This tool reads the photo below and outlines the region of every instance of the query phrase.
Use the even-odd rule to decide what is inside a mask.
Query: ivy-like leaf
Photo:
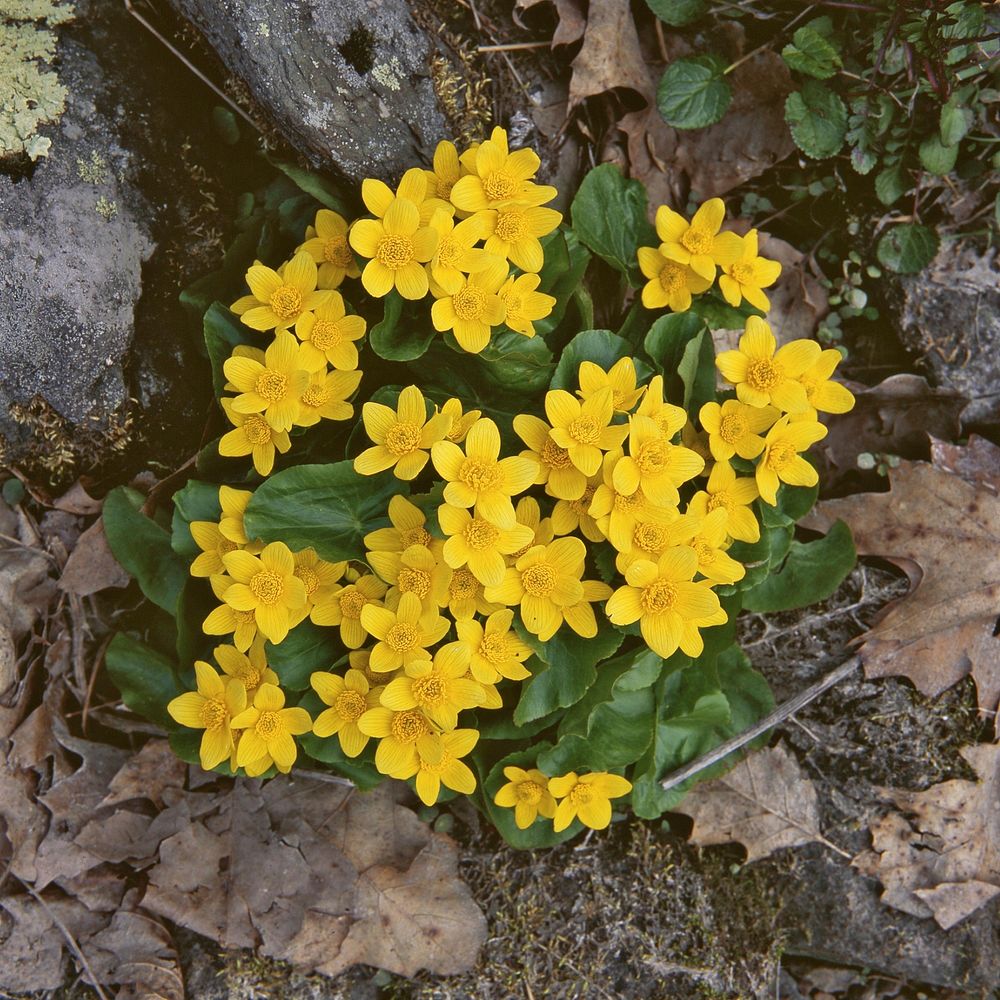
[[[827,87],[815,80],[807,80],[801,91],[791,93],[785,103],[785,117],[797,146],[810,158],[821,159],[830,157],[839,152],[845,140],[847,129],[847,110],[841,98]]]
[[[660,81],[657,92],[657,105],[662,116],[669,125],[679,129],[696,129],[713,125],[724,117],[732,98],[732,92],[724,74],[724,63],[715,56],[705,55],[674,60],[668,67]]]
[[[938,250],[939,239],[935,229],[919,224],[908,223],[892,226],[880,239],[875,249],[879,262],[897,274],[911,274],[919,272],[932,261]]]
[[[791,42],[782,49],[781,56],[791,69],[821,80],[831,78],[842,65],[840,55],[832,43],[811,25],[805,25],[795,31]]]

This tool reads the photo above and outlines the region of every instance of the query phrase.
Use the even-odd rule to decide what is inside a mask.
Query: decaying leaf
[[[803,522],[806,527],[826,531],[838,517],[849,523],[859,554],[879,555],[897,564],[909,577],[911,588],[907,595],[888,606],[875,626],[862,638],[861,654],[868,677],[899,675],[908,677],[924,695],[935,696],[971,673],[976,685],[980,708],[994,713],[1000,701],[1000,639],[995,635],[1000,605],[1000,499],[986,485],[976,486],[950,470],[926,462],[903,462],[889,473],[891,492],[857,495],[823,503]],[[977,446],[978,461],[994,469],[998,448],[981,441]],[[971,476],[975,461],[962,461],[963,474]]]
[[[635,91],[647,104],[652,101],[652,93],[629,0],[604,0],[590,5],[582,48],[573,61],[568,104],[571,109],[587,98],[620,88]]]
[[[127,586],[131,578],[112,553],[105,534],[103,522],[99,518],[78,539],[60,576],[59,585],[63,591],[80,596],[87,596],[108,588]]]
[[[700,784],[678,805],[678,811],[689,815],[694,821],[691,842],[701,847],[737,841],[746,847],[748,862],[764,858],[778,850],[815,841],[832,847],[820,832],[817,793],[811,782],[785,748],[780,745],[753,753],[720,778]]]
[[[985,744],[962,748],[961,754],[979,775],[980,781],[954,780],[943,782],[921,792],[884,788],[883,793],[903,812],[887,814],[870,825],[874,848],[857,856],[852,863],[863,872],[880,880],[884,888],[881,900],[888,905],[919,917],[933,916],[943,929],[952,927],[1000,893],[1000,745]]]
[[[515,20],[521,23],[517,17],[518,12],[531,9],[543,3],[551,3],[555,8],[558,20],[551,42],[553,48],[574,43],[582,37],[587,25],[583,0],[517,0],[515,7]]]

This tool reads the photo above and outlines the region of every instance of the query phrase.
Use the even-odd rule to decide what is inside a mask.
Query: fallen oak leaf
[[[898,565],[909,576],[911,588],[907,595],[888,605],[873,628],[860,637],[860,651],[867,677],[907,676],[922,693],[932,698],[970,674],[976,683],[979,708],[994,713],[1000,701],[1000,641],[995,634],[1000,601],[1000,499],[990,489],[975,486],[952,472],[924,462],[904,462],[889,471],[890,492],[859,495],[823,502],[801,523],[808,528],[825,531],[839,518],[849,523],[859,554],[880,556]],[[981,460],[989,460],[999,448],[980,445]]]
[[[103,520],[99,519],[81,534],[72,550],[59,578],[59,587],[64,591],[81,597],[88,596],[108,588],[122,588],[127,586],[132,578],[113,555],[105,533]]]
[[[881,881],[883,903],[919,917],[933,916],[944,930],[951,928],[1000,893],[1000,745],[984,744],[962,748],[961,754],[979,775],[979,782],[958,779],[939,783],[920,793],[899,789],[881,789],[882,794],[903,811],[879,818],[870,825],[873,843],[872,850],[860,853],[852,862],[860,871]]]
[[[647,106],[652,103],[653,92],[645,66],[638,35],[629,0],[603,0],[590,5],[582,48],[572,62],[572,74],[569,91],[569,111],[586,99],[612,90],[621,89],[634,91]]]
[[[583,37],[587,24],[587,20],[584,14],[582,0],[516,0],[514,19],[520,26],[524,26],[517,15],[522,11],[532,9],[542,3],[549,3],[553,5],[557,14],[558,22],[551,41],[551,48],[572,44]]]
[[[748,863],[766,857],[778,850],[817,841],[845,857],[851,856],[826,839],[820,831],[817,793],[812,783],[792,757],[781,744],[749,755],[723,776],[701,784],[686,796],[676,810],[690,816],[694,822],[690,839],[697,847],[739,842],[746,848]]]

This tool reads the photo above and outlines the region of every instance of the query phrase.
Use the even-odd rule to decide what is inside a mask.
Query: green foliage
[[[695,129],[710,126],[720,121],[726,112],[732,99],[732,91],[725,77],[725,68],[723,62],[713,56],[698,56],[674,60],[667,68],[657,89],[657,107],[666,122],[678,129]]]
[[[620,358],[632,356],[632,349],[626,341],[607,330],[586,330],[576,335],[564,349],[552,376],[550,388],[573,391],[576,383],[578,369],[583,360],[591,361],[608,370]]]
[[[935,230],[923,225],[908,223],[891,227],[880,239],[877,245],[876,254],[879,261],[891,270],[900,274],[910,274],[919,272],[932,260],[937,252],[939,241]]]
[[[706,9],[706,0],[646,0],[649,7],[659,19],[674,27],[682,27],[702,16]]]
[[[806,155],[814,159],[822,159],[835,155],[841,148],[847,135],[847,110],[841,98],[827,87],[813,80],[809,80],[803,86],[802,90],[788,95],[785,106],[785,116],[796,144]]]
[[[123,632],[114,636],[105,653],[105,664],[112,679],[118,688],[127,707],[133,711],[159,724],[172,728],[176,726],[166,710],[166,704],[184,691],[175,665],[163,655],[144,643],[132,638]]]
[[[783,48],[781,54],[790,69],[821,80],[825,80],[833,76],[842,65],[841,59],[836,47],[828,40],[832,25],[829,18],[822,18],[812,22],[796,30],[790,43]]]
[[[400,322],[404,309],[404,299],[394,290],[384,298],[384,315],[381,322],[373,326],[369,334],[369,343],[376,354],[385,359],[393,361],[412,361],[424,355],[436,335],[434,330],[430,327],[419,333],[415,332],[417,325],[409,322]]]

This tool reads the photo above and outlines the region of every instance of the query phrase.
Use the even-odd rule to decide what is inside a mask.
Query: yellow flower
[[[784,416],[769,430],[765,440],[765,447],[756,468],[756,482],[762,499],[772,506],[776,504],[777,491],[781,482],[794,486],[814,486],[818,481],[817,470],[798,454],[826,436],[828,428],[812,419],[791,422],[790,417]]]
[[[614,394],[610,386],[596,392],[582,403],[565,390],[549,390],[545,398],[545,411],[552,428],[551,435],[554,442],[567,450],[572,464],[586,476],[593,476],[602,465],[602,452],[620,447],[628,434],[628,425],[611,425],[614,414]]]
[[[535,336],[534,322],[548,317],[557,301],[553,296],[537,291],[541,279],[536,273],[509,277],[499,290],[498,295],[505,308],[505,323],[508,328],[529,338]]]
[[[218,527],[222,536],[238,546],[247,548],[255,554],[264,546],[259,539],[250,540],[245,532],[244,517],[246,509],[253,495],[253,491],[236,489],[222,484],[219,489],[219,499],[221,510],[221,515]]]
[[[612,595],[612,588],[600,581],[594,580],[582,580],[583,595],[580,601],[575,604],[566,606],[562,608],[563,617],[567,625],[580,636],[586,638],[592,638],[597,635],[598,628],[595,614],[592,607],[592,603],[607,601]]]
[[[601,477],[598,475],[587,481],[582,495],[575,500],[559,499],[554,505],[551,517],[553,533],[559,536],[570,534],[575,531],[582,533],[584,537],[593,542],[605,541],[606,536],[591,513],[591,509]]]
[[[533,150],[526,148],[509,153],[506,131],[498,127],[493,129],[490,139],[480,144],[474,152],[470,150],[462,159],[472,172],[460,178],[451,189],[451,202],[456,208],[469,213],[502,207],[511,202],[524,205],[540,205],[556,196],[556,188],[539,186],[531,183],[540,165],[539,157]]]
[[[739,478],[728,462],[718,461],[713,467],[707,483],[706,490],[696,493],[688,503],[687,513],[702,517],[718,509],[724,509],[728,515],[726,529],[729,535],[738,540],[753,543],[760,539],[760,528],[756,517],[750,506],[760,495],[754,478]]]
[[[341,640],[348,649],[358,649],[369,635],[361,620],[362,611],[369,605],[380,606],[387,589],[386,585],[374,575],[366,574],[332,594],[328,600],[316,604],[310,612],[310,620],[318,626],[339,626]]]
[[[197,577],[211,577],[225,572],[222,557],[227,553],[235,550],[240,547],[221,533],[219,524],[207,521],[192,521],[188,526],[195,542],[202,551],[193,561],[190,568],[191,575]]]
[[[804,412],[810,408],[805,386],[796,380],[817,363],[821,354],[820,345],[813,340],[794,340],[776,350],[776,341],[768,324],[758,317],[749,317],[743,334],[740,339],[738,350],[723,351],[716,359],[717,367],[727,381],[735,384],[737,399],[750,406],[763,407],[770,404],[788,413]]]
[[[462,508],[475,508],[478,517],[505,527],[511,526],[515,519],[511,498],[525,491],[536,478],[537,466],[531,459],[517,456],[500,459],[501,439],[497,426],[491,419],[482,418],[473,425],[466,438],[464,453],[458,445],[446,440],[439,440],[431,447],[431,455],[436,470],[446,482],[443,495],[446,504]]]
[[[376,298],[384,296],[395,287],[403,298],[411,300],[422,299],[428,292],[428,280],[423,265],[433,257],[437,244],[437,232],[421,224],[420,211],[416,203],[404,198],[395,198],[389,205],[381,219],[363,219],[355,222],[350,231],[350,245],[362,256],[369,259],[362,273],[362,283],[367,292]]]
[[[358,350],[354,343],[364,337],[366,326],[364,319],[357,315],[347,315],[342,296],[337,292],[331,292],[329,300],[311,313],[304,314],[296,323],[295,332],[302,344],[301,357],[307,370],[314,371],[323,368],[327,362],[335,369],[342,371],[355,371],[358,366]]]
[[[536,769],[525,770],[519,767],[509,766],[502,769],[508,783],[499,788],[494,798],[494,803],[503,808],[514,808],[515,825],[520,829],[526,829],[534,823],[538,815],[551,820],[555,815],[556,803],[548,788],[549,779],[540,771]]]
[[[524,680],[530,676],[530,672],[523,666],[523,661],[533,654],[531,648],[512,631],[513,610],[503,609],[490,614],[484,625],[471,619],[460,620],[455,624],[459,640],[466,648],[470,671],[475,680],[485,684],[493,684],[501,679]]]
[[[301,618],[306,617],[309,611],[317,604],[323,604],[330,600],[341,588],[336,586],[348,567],[346,561],[333,563],[320,559],[314,548],[309,547],[294,553],[294,575],[301,580],[305,588],[306,602],[301,612]]]
[[[710,402],[704,404],[699,412],[699,419],[703,428],[708,432],[711,455],[716,461],[726,463],[735,455],[748,460],[757,457],[764,448],[764,440],[761,433],[771,426],[781,414],[772,406],[752,406],[730,398],[722,403]]]
[[[596,830],[605,829],[610,823],[612,812],[610,799],[627,795],[632,789],[631,783],[622,777],[604,772],[595,772],[581,775],[571,771],[568,775],[548,779],[548,791],[559,801],[555,811],[553,828],[556,833],[565,830],[577,817],[585,826]]]
[[[231,755],[234,743],[231,727],[233,719],[245,710],[247,698],[246,689],[241,681],[220,677],[208,663],[196,661],[194,665],[198,691],[185,693],[171,700],[167,706],[168,713],[179,724],[188,728],[204,730],[200,746],[200,762],[204,770],[211,770]]]
[[[448,599],[448,611],[457,622],[471,618],[476,614],[487,616],[496,611],[502,609],[501,605],[485,600],[483,583],[478,581],[470,569],[466,567],[454,570],[449,586]]]
[[[365,712],[358,721],[358,727],[363,734],[376,738],[380,741],[375,753],[375,764],[379,772],[400,779],[414,775],[422,761],[438,765],[443,758],[442,740],[422,711],[414,708],[397,712],[380,705]]]
[[[362,199],[369,211],[379,219],[384,220],[395,201],[406,200],[418,208],[421,225],[426,225],[436,212],[442,211],[449,216],[453,214],[453,208],[448,201],[435,197],[429,188],[428,172],[420,168],[413,167],[405,172],[395,193],[381,180],[369,178],[362,181]]]
[[[701,205],[689,223],[682,216],[665,206],[658,208],[655,219],[657,233],[662,242],[660,250],[664,256],[681,264],[687,265],[703,279],[714,281],[717,266],[731,264],[739,258],[743,250],[743,243],[734,232],[719,232],[725,213],[724,202],[719,198],[712,198]]]
[[[694,550],[698,560],[698,573],[715,584],[733,584],[745,576],[745,566],[728,556],[724,550],[727,536],[728,513],[721,507],[703,517],[689,511],[669,528],[670,543],[684,545]]]
[[[744,298],[753,306],[766,313],[770,308],[770,301],[762,289],[773,285],[780,275],[782,268],[779,262],[763,258],[758,255],[758,234],[756,229],[751,229],[741,241],[741,254],[736,260],[726,263],[721,263],[723,273],[719,278],[719,288],[728,303],[737,308]]]
[[[268,476],[273,468],[276,450],[283,454],[290,450],[291,442],[287,431],[276,431],[260,413],[246,414],[235,411],[232,399],[224,397],[219,401],[234,429],[222,435],[219,441],[219,454],[224,457],[240,457],[251,456],[255,470],[262,476]]]
[[[464,284],[466,275],[477,272],[497,263],[496,258],[485,250],[475,246],[486,233],[486,220],[478,214],[456,224],[450,214],[438,210],[430,220],[429,225],[438,235],[437,248],[428,265],[430,277],[447,295],[455,295]]]
[[[264,547],[259,558],[239,549],[222,557],[226,568],[234,582],[225,591],[223,600],[236,611],[253,611],[259,631],[272,643],[277,644],[283,641],[289,629],[306,602],[306,588],[302,581],[294,575],[295,565],[292,553],[284,543],[274,542]]]
[[[677,487],[698,475],[704,468],[704,460],[695,452],[681,445],[674,445],[662,434],[658,425],[652,418],[638,415],[629,420],[629,454],[620,458],[613,468],[613,485],[619,494],[632,494],[640,488],[647,497],[655,497],[662,503],[676,504],[679,499]]]
[[[312,728],[312,720],[307,711],[301,707],[285,708],[285,694],[275,685],[264,683],[256,692],[252,706],[246,709],[232,720],[232,728],[246,730],[241,737],[237,749],[237,761],[239,766],[247,766],[267,756],[282,773],[288,773],[297,756],[297,747],[292,737],[310,732]]]
[[[474,578],[486,586],[497,586],[503,581],[507,568],[504,556],[516,552],[532,541],[534,532],[530,528],[517,522],[512,509],[510,523],[499,524],[485,518],[478,513],[474,516],[466,509],[443,504],[438,509],[438,517],[442,530],[447,537],[444,546],[444,560],[455,571],[467,566]]]
[[[414,544],[426,547],[436,556],[440,555],[444,542],[434,538],[426,529],[426,517],[422,510],[402,495],[396,495],[389,500],[388,515],[392,527],[378,529],[367,534],[364,538],[365,546],[372,552],[394,552],[400,554]]]
[[[443,439],[449,429],[451,418],[440,412],[428,419],[424,397],[417,386],[408,386],[400,392],[395,412],[388,406],[373,402],[365,403],[362,410],[365,429],[375,446],[364,451],[354,459],[354,470],[363,475],[374,475],[392,467],[396,477],[402,480],[412,480],[422,471],[430,457],[429,450],[433,444]]]
[[[359,371],[326,371],[325,366],[323,370],[314,372],[300,400],[300,412],[294,423],[298,426],[306,427],[313,426],[322,419],[339,420],[349,420],[354,414],[354,406],[346,400],[358,389],[363,374]]]
[[[546,545],[553,540],[555,535],[550,518],[542,518],[540,506],[533,497],[521,497],[515,509],[515,518],[517,523],[531,529],[531,540],[520,549],[508,555],[507,560],[508,564],[512,564],[531,547],[535,545]]]
[[[633,359],[624,356],[607,371],[591,361],[583,361],[579,367],[578,376],[580,388],[576,394],[583,400],[588,399],[607,386],[612,389],[614,410],[619,413],[627,413],[633,409],[645,391],[644,387],[636,388],[637,376]]]
[[[316,264],[308,252],[299,252],[278,271],[257,262],[247,270],[246,279],[252,295],[242,297],[230,308],[240,316],[242,323],[256,330],[264,331],[273,329],[277,332],[288,329],[306,312],[313,310],[328,300],[330,292],[317,289],[318,272]]]
[[[550,426],[535,415],[519,414],[514,417],[513,428],[529,449],[520,453],[522,458],[534,460],[538,465],[534,481],[536,485],[545,484],[547,494],[568,501],[577,500],[583,495],[588,479],[571,461],[568,450],[559,446],[553,439]]]
[[[215,647],[213,655],[219,665],[228,677],[239,681],[243,684],[248,698],[251,698],[262,683],[277,685],[279,681],[276,673],[267,666],[263,637],[258,637],[250,646],[245,654],[233,646],[223,645]]]
[[[240,393],[231,403],[235,412],[247,414],[262,413],[268,424],[278,431],[289,431],[300,412],[300,400],[309,383],[309,372],[315,369],[315,364],[310,368],[303,354],[303,348],[289,332],[279,332],[265,352],[264,364],[247,357],[232,356],[224,362],[225,375]],[[320,358],[320,365],[326,364]]]
[[[702,293],[712,286],[712,281],[695,272],[688,264],[680,263],[665,256],[663,248],[639,247],[637,253],[637,258],[640,269],[647,281],[642,290],[641,300],[644,307],[651,310],[667,308],[674,312],[684,312],[691,308],[693,295]]]
[[[474,774],[460,758],[470,753],[479,738],[479,731],[472,729],[464,729],[446,733],[440,737],[441,749],[440,760],[434,762],[421,758],[414,763],[412,768],[405,768],[394,776],[404,779],[416,775],[416,788],[418,796],[425,805],[433,805],[438,799],[441,784],[459,793],[468,795],[475,791],[476,783]]]
[[[799,376],[799,381],[805,388],[809,405],[815,411],[838,414],[848,412],[853,408],[855,401],[853,394],[844,386],[830,379],[836,367],[842,359],[841,353],[833,348],[822,351],[817,361]]]
[[[637,416],[645,416],[654,420],[665,438],[672,439],[678,430],[682,430],[689,419],[687,413],[683,408],[664,401],[663,394],[663,375],[655,375],[649,382],[644,395],[635,412]],[[686,445],[687,441],[681,441]]]
[[[400,594],[399,603],[395,611],[368,602],[361,610],[361,623],[367,632],[378,640],[372,649],[369,664],[371,670],[380,673],[390,672],[419,659],[428,659],[427,649],[442,639],[450,627],[447,619],[439,615],[433,610],[425,611],[419,598],[413,593]]]
[[[476,409],[469,410],[463,414],[462,402],[456,398],[450,398],[440,407],[440,412],[451,418],[451,427],[446,435],[445,440],[458,444],[464,441],[470,429],[480,418],[482,414],[480,410]]]
[[[425,610],[443,607],[448,603],[448,590],[453,571],[424,545],[412,545],[401,553],[392,551],[370,551],[367,555],[368,561],[383,580],[392,585],[387,599],[390,604],[401,594],[413,593],[420,599]]]
[[[451,329],[460,346],[469,353],[479,353],[487,346],[493,328],[503,323],[505,315],[504,305],[497,293],[509,275],[506,262],[494,259],[483,269],[464,277],[462,283],[453,294],[446,293],[435,299],[431,311],[431,317],[434,328],[441,333]],[[445,291],[436,288],[435,293]]]
[[[483,214],[486,236],[485,251],[508,260],[523,272],[538,273],[544,264],[544,253],[539,238],[553,232],[562,221],[562,214],[550,208],[510,203]]]
[[[427,179],[427,196],[446,201],[450,201],[452,189],[461,176],[461,169],[458,153],[454,143],[442,139],[436,146],[432,162],[433,170],[424,172]]]
[[[564,622],[564,609],[578,604],[584,599],[584,588],[581,580],[586,552],[583,542],[574,536],[557,539],[546,546],[536,546],[520,557],[514,567],[508,567],[502,584],[484,589],[486,598],[509,607],[519,605],[521,618],[527,630],[537,635],[543,641],[550,639]]]
[[[205,635],[234,635],[233,641],[237,650],[245,652],[251,648],[258,635],[255,611],[237,611],[224,603],[208,615],[201,626]],[[221,574],[210,578],[210,584],[217,599],[224,602],[224,594],[234,581],[227,575]]]
[[[459,712],[479,705],[482,701],[482,690],[478,682],[464,677],[469,668],[469,649],[460,642],[446,644],[434,654],[433,661],[425,653],[422,658],[409,660],[403,667],[404,675],[392,679],[381,694],[381,705],[396,711],[419,708],[431,721],[444,730],[455,730]]]
[[[621,549],[616,559],[616,565],[620,572],[624,573],[628,566],[637,559],[644,559],[655,562],[666,549],[675,543],[671,540],[671,527],[682,517],[675,508],[663,508],[651,507],[636,518],[628,548]]]
[[[635,560],[626,570],[626,585],[616,590],[606,606],[607,615],[614,625],[627,625],[639,621],[642,635],[649,647],[662,658],[669,658],[679,647],[686,654],[695,658],[703,652],[703,643],[698,629],[709,624],[723,624],[727,619],[708,581],[692,582],[698,568],[698,558],[693,549],[682,546],[668,548],[655,563],[645,560]]]
[[[357,278],[361,274],[349,245],[347,237],[348,225],[345,219],[337,213],[328,209],[319,209],[315,218],[314,226],[307,229],[305,242],[297,248],[297,252],[307,252],[318,266],[318,286],[322,289],[335,289],[341,285],[345,277]]]
[[[310,677],[310,684],[328,708],[321,712],[313,722],[312,731],[317,737],[326,738],[335,734],[345,755],[351,758],[357,757],[364,749],[370,738],[358,728],[358,721],[364,713],[378,705],[380,692],[371,690],[368,681],[363,673],[355,669],[349,669],[344,677],[326,672],[313,672]]]

